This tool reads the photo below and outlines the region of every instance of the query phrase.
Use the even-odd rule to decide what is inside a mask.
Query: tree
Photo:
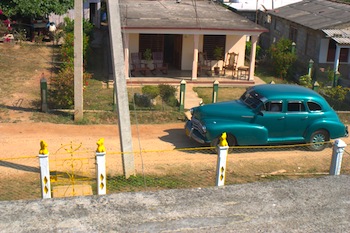
[[[271,45],[270,49],[269,50],[276,75],[277,75],[281,78],[286,78],[289,69],[293,64],[296,60],[296,56],[292,51],[292,41],[284,38],[282,38],[275,44]]]
[[[11,17],[17,14],[24,16],[44,16],[53,13],[60,15],[64,14],[70,9],[74,8],[74,0],[0,0],[0,8],[4,15]]]

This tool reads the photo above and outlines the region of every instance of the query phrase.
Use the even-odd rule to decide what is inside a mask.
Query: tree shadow
[[[18,164],[10,162],[4,161],[0,161],[0,166],[1,166],[14,169],[16,170],[20,170],[28,172],[39,173],[40,173],[40,169],[37,167],[30,166]]]

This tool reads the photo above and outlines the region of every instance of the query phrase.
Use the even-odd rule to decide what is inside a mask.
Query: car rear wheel
[[[313,133],[310,138],[310,144],[309,148],[314,151],[320,151],[324,149],[327,145],[327,143],[329,140],[329,136],[327,131],[323,130],[318,130]]]
[[[230,147],[232,147],[236,145],[236,140],[234,136],[230,134],[228,134],[226,140],[230,148],[228,150],[228,153],[230,153],[234,150]],[[217,146],[219,145],[220,141],[220,137],[216,137],[218,138],[213,139],[210,144],[211,147],[215,147],[211,150],[213,150],[213,152],[217,153]]]

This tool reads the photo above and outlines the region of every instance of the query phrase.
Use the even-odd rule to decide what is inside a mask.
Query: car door
[[[256,118],[256,123],[266,128],[268,132],[268,141],[271,142],[279,141],[280,139],[281,138],[285,136],[284,130],[285,126],[285,114],[283,110],[283,103],[282,99],[277,101],[272,101],[266,102],[261,110],[261,114],[258,114]]]
[[[306,109],[305,105],[303,101],[295,100],[289,100],[286,104],[287,108],[286,109],[285,131],[286,137],[288,137],[288,141],[299,141],[303,140],[304,134],[305,131],[309,124],[310,119],[309,117],[309,113]]]

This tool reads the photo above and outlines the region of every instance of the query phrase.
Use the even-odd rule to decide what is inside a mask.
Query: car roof
[[[296,100],[301,99],[314,99],[323,100],[323,97],[322,97],[316,92],[308,88],[302,86],[289,84],[263,84],[261,85],[257,85],[251,88],[256,92],[260,94],[259,95],[266,97],[268,99],[294,99]]]

